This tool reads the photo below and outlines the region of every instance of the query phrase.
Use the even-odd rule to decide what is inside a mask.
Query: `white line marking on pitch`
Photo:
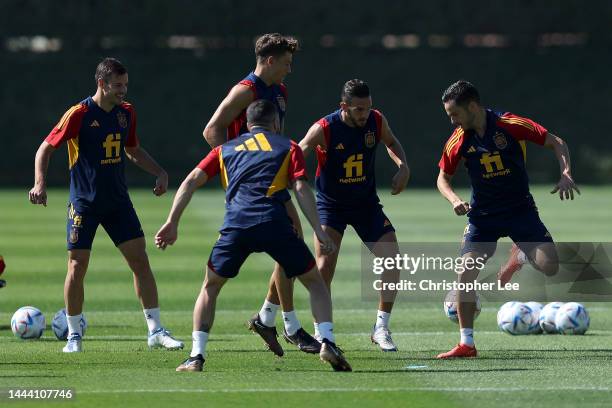
[[[535,391],[539,392],[554,391],[584,391],[611,392],[612,388],[608,387],[416,387],[412,388],[406,387],[372,388],[340,388],[337,387],[333,388],[271,388],[227,389],[158,389],[112,390],[95,390],[77,391],[76,394],[108,394],[151,393],[251,393],[302,392],[412,392],[530,392]]]

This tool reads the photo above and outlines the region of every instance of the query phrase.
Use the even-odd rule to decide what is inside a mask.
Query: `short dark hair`
[[[270,56],[274,56],[277,57],[282,55],[287,52],[293,54],[298,50],[299,46],[298,40],[292,37],[282,35],[278,33],[269,33],[261,36],[256,40],[255,47],[255,54],[258,60],[264,59]]]
[[[350,102],[353,97],[357,97],[364,98],[370,96],[370,91],[369,87],[366,82],[359,79],[353,79],[346,82],[343,87],[341,95],[341,100],[344,102]]]
[[[480,96],[478,91],[475,86],[471,83],[465,80],[459,80],[448,87],[444,92],[442,96],[442,102],[445,103],[450,101],[454,101],[458,105],[464,106],[468,104],[473,101],[480,104]]]
[[[102,60],[97,66],[95,74],[95,78],[96,82],[101,78],[104,82],[108,82],[113,74],[118,75],[122,75],[127,73],[127,68],[118,60],[114,58],[107,57]]]
[[[263,99],[259,99],[251,103],[248,107],[246,111],[247,123],[253,125],[258,125],[265,126],[273,124],[278,114],[277,108],[272,102]]]

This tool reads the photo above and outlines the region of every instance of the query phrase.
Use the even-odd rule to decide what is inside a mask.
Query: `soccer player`
[[[266,252],[280,264],[288,278],[298,277],[310,293],[312,312],[321,329],[322,343],[319,354],[322,361],[329,362],[336,371],[352,371],[334,341],[330,295],[317,270],[312,254],[291,224],[286,211],[284,193],[289,186],[294,188],[296,198],[319,239],[321,253],[332,253],[335,249],[333,242],[321,228],[316,210],[314,197],[305,180],[304,158],[301,150],[295,142],[278,134],[280,128],[278,111],[270,101],[258,100],[248,106],[246,115],[249,132],[213,149],[184,180],[176,194],[168,219],[156,235],[156,245],[162,249],[176,242],[180,217],[196,189],[204,184],[215,175],[220,173],[222,183],[226,190],[226,213],[219,237],[210,254],[205,280],[195,305],[193,316],[193,344],[191,354],[176,370],[181,371],[202,371],[208,337],[214,321],[216,299],[227,280],[236,276],[247,257],[254,252]]]
[[[47,205],[46,174],[50,157],[61,144],[67,142],[71,183],[68,207],[67,232],[68,268],[64,289],[64,298],[66,306],[69,334],[64,352],[81,352],[82,335],[80,325],[84,296],[83,284],[97,227],[101,224],[124,256],[134,275],[134,287],[142,305],[149,332],[148,345],[152,348],[178,349],[183,347],[183,343],[171,337],[170,333],[161,325],[156,284],[145,249],[145,240],[141,226],[128,194],[124,172],[126,157],[147,172],[157,177],[153,193],[158,196],[167,192],[168,175],[140,145],[136,132],[136,114],[133,106],[124,101],[128,86],[128,70],[116,59],[106,58],[97,65],[95,76],[97,87],[95,95],[87,98],[68,110],[40,146],[35,157],[35,183],[29,194],[30,203]]]
[[[445,110],[453,125],[457,126],[446,144],[439,164],[440,170],[437,181],[438,190],[451,204],[455,213],[460,216],[468,215],[468,222],[463,237],[461,255],[465,258],[490,258],[495,251],[497,240],[501,237],[508,236],[516,243],[511,252],[511,261],[522,264],[529,262],[537,269],[548,276],[554,275],[558,269],[557,253],[551,235],[540,219],[534,200],[529,191],[528,180],[525,164],[525,142],[529,141],[553,149],[559,163],[561,176],[552,193],[559,192],[561,200],[574,198],[573,190],[579,191],[572,178],[569,152],[565,142],[534,121],[508,112],[502,113],[486,109],[481,105],[479,93],[471,83],[462,80],[451,84],[441,97]],[[474,311],[476,307],[474,291],[468,292],[458,291],[458,310],[461,338],[460,343],[449,352],[440,354],[438,358],[477,357],[473,336]],[[472,191],[471,203],[467,203],[452,190],[451,181],[460,162],[464,163],[471,181]],[[472,267],[459,276],[460,282],[474,282],[479,271]],[[510,280],[511,275],[505,266],[497,277],[504,283]]]
[[[260,35],[255,44],[256,68],[231,89],[229,93],[219,106],[202,133],[212,149],[248,131],[246,127],[246,109],[252,101],[262,99],[272,102],[276,107],[280,121],[280,134],[284,129],[284,121],[288,99],[287,89],[282,80],[290,73],[294,54],[298,49],[298,41],[291,37],[287,37],[277,33]],[[278,342],[275,321],[278,310],[282,304],[284,327],[283,335],[287,342],[295,345],[301,350],[308,353],[319,353],[320,343],[303,329],[294,311],[293,298],[293,280],[287,279],[281,270],[280,266],[277,262],[270,280],[268,293],[259,312],[247,321],[249,328],[261,336],[271,351],[281,357],[284,351]],[[284,196],[288,213],[298,233],[302,236],[301,223],[295,207],[291,202],[289,193],[285,192]]]
[[[375,176],[375,164],[376,148],[381,140],[386,146],[389,157],[399,167],[392,180],[392,195],[399,194],[406,186],[410,173],[402,146],[391,130],[387,120],[382,113],[372,108],[372,101],[368,85],[363,80],[353,79],[344,84],[341,95],[340,109],[328,115],[314,124],[300,143],[306,157],[315,148],[318,162],[316,177],[317,197],[317,207],[322,226],[339,249],[347,225],[352,225],[364,244],[378,257],[395,257],[399,251],[395,230],[382,208],[376,189]],[[381,292],[376,321],[370,340],[379,346],[382,351],[397,351],[389,330],[389,320],[396,292]],[[328,254],[317,251],[317,263],[320,271],[331,292],[331,284],[337,263],[338,253]],[[383,273],[383,280],[396,282],[399,278],[399,272],[394,270]],[[315,338],[320,332],[315,324]],[[315,248],[319,240],[315,235]]]

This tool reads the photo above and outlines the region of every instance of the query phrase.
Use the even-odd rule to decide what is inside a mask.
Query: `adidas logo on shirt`
[[[470,146],[470,147],[467,151],[467,153],[472,153],[476,152],[476,148],[475,150],[474,146]]]
[[[344,150],[344,147],[342,143],[340,143],[334,148],[337,150]]]
[[[90,127],[100,127],[100,126],[97,120],[93,120],[91,124],[90,123]]]

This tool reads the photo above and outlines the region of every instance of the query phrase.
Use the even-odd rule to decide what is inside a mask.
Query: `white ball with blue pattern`
[[[582,335],[588,330],[590,323],[590,318],[586,309],[582,304],[575,302],[569,302],[560,307],[555,318],[555,325],[559,334],[573,334]]]
[[[16,337],[23,339],[37,339],[41,337],[46,327],[46,321],[44,316],[40,310],[32,306],[25,306],[18,309],[13,315],[11,319],[11,330]]]

